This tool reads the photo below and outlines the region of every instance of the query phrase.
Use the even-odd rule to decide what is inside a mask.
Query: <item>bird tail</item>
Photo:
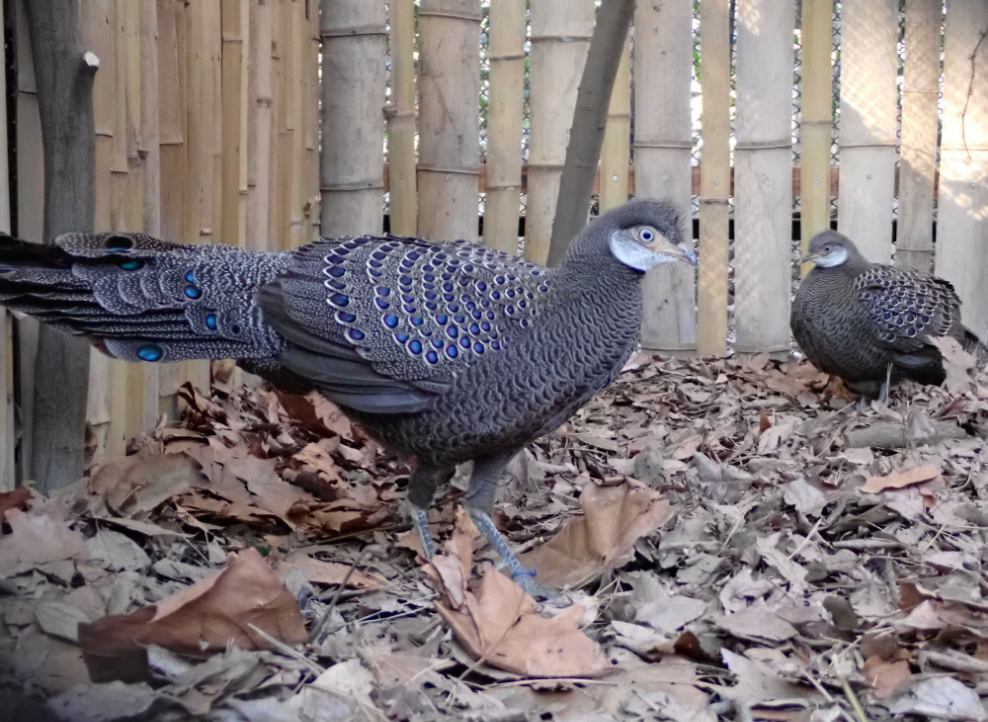
[[[263,254],[225,246],[171,244],[143,234],[117,233],[65,234],[52,245],[36,244],[0,236],[0,304],[50,324],[63,332],[89,337],[95,346],[111,357],[132,361],[166,362],[208,358],[261,359],[273,356],[281,345],[278,335],[264,324],[255,297],[260,286],[274,279],[285,262],[283,254]]]
[[[982,370],[988,367],[988,346],[979,339],[977,335],[965,327],[963,333],[962,345],[965,351],[975,357],[977,367]]]

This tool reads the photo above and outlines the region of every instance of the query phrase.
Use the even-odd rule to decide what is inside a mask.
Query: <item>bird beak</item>
[[[821,254],[817,252],[813,253],[810,253],[803,257],[799,259],[799,265],[801,266],[807,263],[815,263],[821,256]]]
[[[698,259],[694,250],[689,246],[685,244],[676,245],[680,253],[683,260],[684,260],[693,266],[698,266]]]

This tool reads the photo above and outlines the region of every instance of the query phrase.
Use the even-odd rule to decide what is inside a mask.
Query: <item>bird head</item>
[[[697,266],[697,257],[689,241],[683,239],[679,213],[670,202],[638,199],[601,215],[592,225],[594,236],[602,232],[606,237],[610,253],[623,264],[639,272],[644,272],[658,265],[675,261],[684,261]]]
[[[824,268],[831,268],[841,266],[847,263],[849,259],[856,258],[860,255],[852,241],[843,235],[831,230],[826,230],[816,235],[811,241],[808,254],[800,259],[800,264],[807,263],[812,263]]]

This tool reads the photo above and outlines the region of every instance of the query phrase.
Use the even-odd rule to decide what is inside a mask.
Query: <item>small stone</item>
[[[649,445],[635,457],[633,468],[635,478],[650,486],[654,487],[657,481],[662,476],[663,460],[662,449],[656,445]]]

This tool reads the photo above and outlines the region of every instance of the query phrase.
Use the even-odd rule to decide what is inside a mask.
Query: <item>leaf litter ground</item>
[[[442,553],[425,565],[400,506],[409,470],[324,400],[238,386],[228,367],[216,364],[211,397],[185,387],[185,420],[136,441],[126,458],[95,459],[87,478],[47,500],[26,487],[0,497],[0,719],[307,720],[848,720],[988,720],[988,583],[983,572],[988,511],[988,377],[970,377],[970,360],[954,352],[948,388],[904,386],[886,403],[859,410],[841,386],[803,362],[782,364],[768,359],[677,361],[637,355],[617,382],[559,431],[531,446],[511,464],[494,519],[541,582],[570,588],[558,598],[537,604],[504,575],[459,505],[470,469],[460,470],[429,516]]]

